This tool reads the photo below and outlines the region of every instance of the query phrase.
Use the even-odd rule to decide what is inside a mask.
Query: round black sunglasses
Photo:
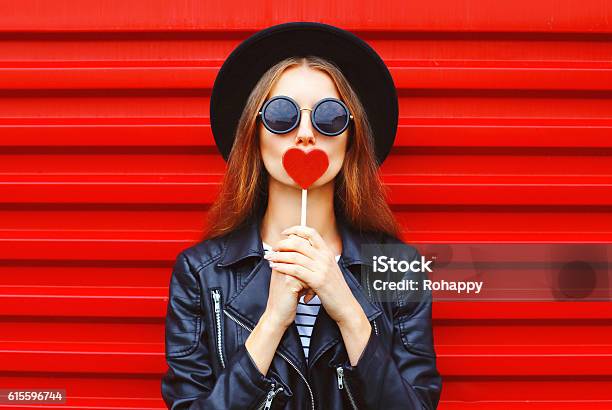
[[[289,132],[296,128],[300,122],[302,110],[310,110],[311,122],[317,131],[322,134],[328,136],[337,136],[346,130],[353,117],[350,113],[347,106],[341,101],[335,98],[326,98],[322,99],[315,104],[312,109],[304,108],[300,108],[296,101],[287,96],[275,96],[265,102],[258,114],[266,128],[273,133],[278,134],[284,134]]]

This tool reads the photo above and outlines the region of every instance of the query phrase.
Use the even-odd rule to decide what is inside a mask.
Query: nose
[[[315,136],[313,131],[313,127],[311,123],[310,113],[311,109],[302,109],[300,123],[298,127],[296,136],[295,141],[296,145],[302,145],[306,146],[310,145],[314,145],[316,142]]]

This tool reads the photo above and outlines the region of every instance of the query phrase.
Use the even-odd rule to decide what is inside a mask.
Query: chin
[[[325,186],[333,182],[334,178],[328,179],[327,178],[325,179],[316,181],[310,188],[311,189],[316,188],[320,188]]]
[[[287,175],[276,177],[270,174],[270,178],[276,182],[277,184],[301,190],[301,187]]]

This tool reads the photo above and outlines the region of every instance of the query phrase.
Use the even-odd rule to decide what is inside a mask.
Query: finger
[[[296,277],[297,276],[287,275],[286,273],[278,271],[277,272],[275,268],[272,268],[272,274],[290,276],[291,278],[296,280],[301,284],[302,288],[301,292],[307,292],[309,288],[310,289],[308,285],[302,280]]]
[[[291,238],[296,241],[302,243],[306,246],[308,247],[312,247],[312,244],[308,239],[295,234],[288,235],[288,238],[285,239]]]
[[[314,260],[306,256],[301,253],[292,251],[272,251],[274,252],[269,252],[264,255],[264,258],[270,261],[274,262],[291,263],[301,265],[312,271],[316,270]]]
[[[309,281],[312,276],[313,272],[309,270],[302,266],[296,264],[278,263],[271,263],[273,269],[280,273],[286,274],[296,278],[300,280],[310,287]]]
[[[307,290],[308,289],[304,288],[298,293],[298,299],[307,294]]]
[[[307,291],[304,297],[304,301],[305,303],[309,303],[316,295],[315,293],[309,290],[310,291]]]
[[[316,295],[312,289],[310,289],[307,285],[300,291],[299,296],[304,296],[305,298],[311,295]]]
[[[303,238],[294,235],[290,237],[280,241],[273,247],[273,251],[295,251],[300,253],[309,258],[314,260],[316,258],[317,254],[316,250],[312,247],[308,241]]]
[[[325,242],[316,229],[306,226],[296,225],[291,227],[290,227],[281,232],[281,234],[288,235],[294,234],[306,239],[317,249],[325,249],[327,246]]]

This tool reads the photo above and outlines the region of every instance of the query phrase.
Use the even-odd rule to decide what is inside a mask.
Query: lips
[[[289,176],[303,189],[307,189],[325,173],[329,165],[329,160],[327,154],[322,149],[313,149],[306,151],[296,148],[289,148],[283,155],[282,162],[285,169]]]

